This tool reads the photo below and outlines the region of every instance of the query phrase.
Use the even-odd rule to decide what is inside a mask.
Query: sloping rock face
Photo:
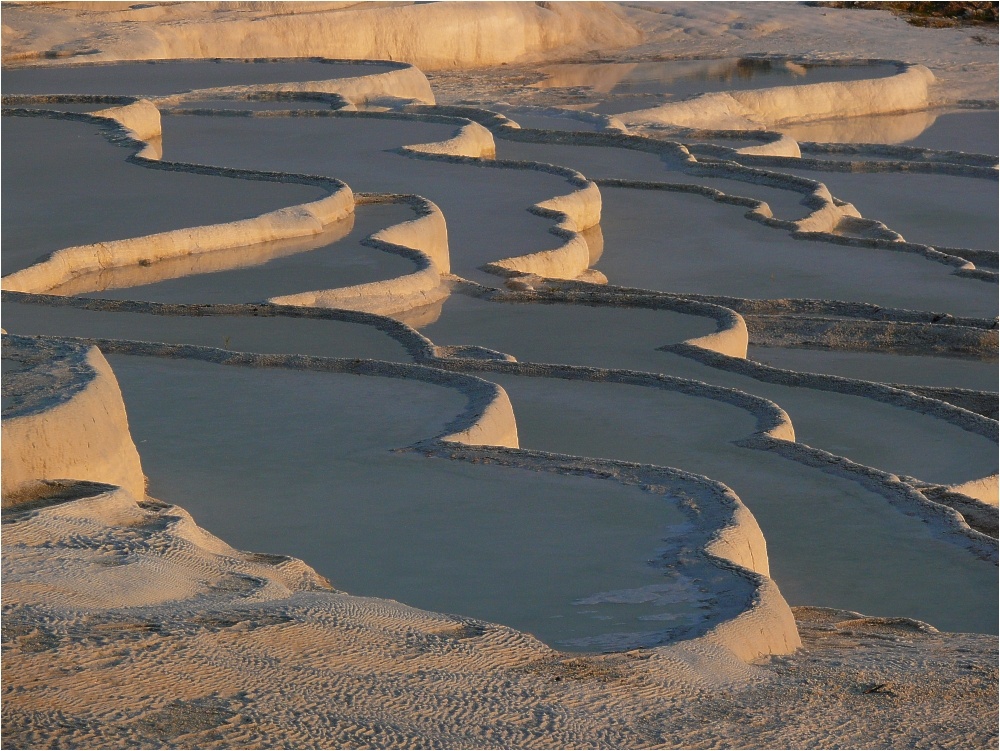
[[[386,59],[410,62],[426,70],[484,67],[531,60],[554,54],[569,55],[596,49],[613,49],[637,43],[642,36],[613,5],[601,3],[489,3],[459,2],[404,5],[382,5],[290,3],[251,13],[238,9],[217,8],[211,3],[155,7],[156,23],[136,24],[139,20],[151,20],[151,10],[142,6],[108,12],[105,7],[73,8],[76,24],[66,23],[66,9],[55,4],[43,10],[15,9],[8,11],[14,18],[4,28],[5,61],[31,57],[39,42],[53,54],[71,54],[82,49],[98,49],[93,59],[137,59],[287,56]]]
[[[39,482],[50,479],[80,479],[120,486],[140,499],[144,493],[144,480],[138,454],[130,436],[123,402],[117,382],[105,358],[97,348],[48,340],[39,342],[3,335],[4,405],[2,426],[3,504],[5,508],[31,497],[37,492]]]

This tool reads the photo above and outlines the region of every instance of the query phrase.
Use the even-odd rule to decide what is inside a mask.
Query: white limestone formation
[[[692,128],[747,129],[779,126],[837,118],[901,113],[925,109],[929,103],[929,89],[934,80],[934,74],[924,66],[914,65],[893,76],[877,79],[784,86],[764,89],[703,94],[692,99],[661,105],[655,108],[619,114],[618,118],[627,125],[650,122]]]
[[[909,147],[866,147],[864,164],[825,141],[840,137],[906,140],[934,121],[930,105],[996,93],[978,78],[996,79],[995,30],[940,30],[940,43],[884,13],[777,4],[420,3],[15,4],[4,8],[4,64],[58,66],[86,53],[88,61],[238,58],[340,57],[392,68],[350,78],[200,89],[97,109],[88,118],[131,148],[136,165],[252,179],[292,179],[325,188],[327,197],[240,221],[70,247],[1,280],[6,300],[111,315],[128,310],[168,316],[226,315],[346,320],[389,333],[413,362],[231,351],[212,346],[113,339],[68,341],[5,335],[3,440],[5,733],[13,745],[233,747],[446,747],[985,746],[996,744],[996,639],[943,632],[917,619],[788,606],[763,530],[771,524],[722,482],[678,468],[529,450],[510,395],[489,374],[595,382],[684,394],[737,407],[754,426],[733,445],[855,486],[928,527],[936,555],[961,555],[968,568],[996,565],[997,476],[952,451],[955,478],[931,483],[807,444],[798,413],[777,403],[776,387],[820,390],[899,408],[901,426],[916,415],[995,441],[995,404],[985,392],[786,370],[751,359],[750,345],[817,347],[833,352],[930,353],[955,360],[996,357],[996,320],[845,300],[738,298],[614,286],[584,233],[608,221],[601,186],[691,193],[743,207],[753,228],[854,253],[858,277],[871,273],[859,254],[896,250],[966,286],[996,283],[994,249],[938,248],[914,243],[798,169],[823,170],[820,155],[844,171],[942,172],[992,188],[995,166],[975,155]],[[454,390],[465,398],[464,411],[414,445],[394,447],[416,461],[482,465],[530,476],[557,475],[585,480],[594,493],[612,482],[666,497],[685,512],[686,555],[705,569],[706,616],[686,633],[637,650],[570,655],[505,626],[337,591],[304,560],[237,550],[201,527],[184,509],[149,498],[119,388],[104,354],[417,381]],[[479,290],[499,302],[539,306],[556,303],[683,312],[715,320],[715,330],[658,347],[664,363],[657,372],[524,361],[474,342],[440,340],[387,317],[395,314],[420,326],[437,318],[454,287],[477,286],[453,275],[447,220],[432,195],[356,193],[336,176],[266,174],[209,165],[161,164],[161,111],[217,99],[290,98],[313,93],[347,111],[375,106],[377,117],[455,123],[450,139],[402,147],[407,157],[493,169],[540,170],[563,177],[572,190],[523,208],[550,220],[556,245],[484,265],[505,287]],[[505,75],[513,66],[629,49],[620,62],[709,53],[724,42],[729,53],[906,58],[898,73],[884,78],[710,93],[613,116],[591,113],[562,119],[601,128],[600,134],[525,128],[534,143],[635,149],[652,155],[689,181],[714,178],[801,194],[806,215],[779,219],[766,202],[694,184],[589,177],[569,165],[496,161],[496,140],[510,136],[529,74]],[[256,304],[179,306],[43,297],[88,293],[92,278],[117,273],[127,285],[139,266],[201,273],[229,267],[222,252],[271,242],[293,251],[351,219],[357,205],[407,202],[417,216],[370,235],[362,244],[413,260],[413,274],[336,289],[303,289]],[[468,90],[441,95],[422,71],[470,70]],[[712,146],[712,132],[733,131],[752,131],[754,145]],[[59,110],[59,96],[5,98],[5,105]],[[671,141],[672,128],[696,129],[708,148]],[[831,408],[831,441],[851,441]],[[609,244],[604,255],[629,253],[628,246]],[[680,420],[662,429],[695,433]],[[670,547],[657,552],[673,574]],[[496,113],[467,105],[495,101]],[[757,385],[731,387],[738,376]],[[290,494],[302,477],[286,477]]]
[[[145,482],[138,454],[130,436],[125,409],[115,375],[97,347],[81,347],[57,342],[29,343],[4,334],[5,397],[11,405],[5,405],[2,424],[2,491],[4,508],[24,502],[40,492],[40,483],[47,480],[85,480],[119,486],[136,498],[144,497]]]

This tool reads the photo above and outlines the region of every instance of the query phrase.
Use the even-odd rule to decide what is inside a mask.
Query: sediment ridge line
[[[945,326],[956,326],[993,331],[997,330],[999,323],[997,318],[992,319],[955,316],[945,313],[886,307],[868,303],[823,299],[797,298],[763,299],[662,291],[608,284],[599,286],[576,280],[546,280],[546,287],[560,291],[580,291],[605,290],[609,293],[651,297],[670,297],[713,304],[730,309],[742,315],[775,315],[794,316],[812,314],[828,315],[851,319],[905,323],[924,323]]]
[[[936,524],[935,531],[943,531],[948,538],[957,539],[960,544],[975,555],[996,565],[998,561],[998,540],[970,527],[961,513],[949,506],[935,501],[895,475],[801,443],[786,441],[762,434],[757,434],[738,443],[747,448],[770,451],[805,465],[818,468],[826,472],[852,480],[884,497],[903,512]]]
[[[467,397],[468,403],[464,411],[448,424],[438,439],[459,443],[471,436],[483,441],[497,440],[497,445],[504,446],[516,441],[516,425],[506,392],[498,385],[465,373],[452,373],[425,365],[350,358],[333,358],[307,355],[267,354],[234,351],[197,345],[160,343],[129,340],[80,337],[59,337],[64,341],[95,346],[106,354],[185,359],[235,366],[301,370],[394,378],[407,378],[456,389]],[[43,340],[48,337],[22,337]]]
[[[339,321],[370,326],[398,342],[411,357],[418,359],[432,355],[434,346],[432,342],[414,329],[392,318],[362,311],[354,311],[336,308],[320,308],[278,305],[267,303],[217,303],[195,304],[162,303],[27,293],[5,290],[0,292],[0,301],[6,301],[55,307],[69,307],[85,310],[185,317],[223,316],[246,317],[281,317]]]
[[[747,376],[761,382],[840,393],[867,398],[940,419],[966,431],[997,443],[999,423],[980,414],[940,401],[895,388],[886,384],[832,375],[786,370],[743,358],[734,357],[686,343],[664,345],[658,349],[692,359],[714,368]]]

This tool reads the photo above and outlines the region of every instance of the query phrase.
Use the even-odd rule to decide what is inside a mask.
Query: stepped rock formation
[[[5,184],[3,301],[4,747],[997,747],[996,142],[986,122],[997,75],[995,30],[918,30],[885,13],[774,3],[213,3],[11,3],[3,9]]]
[[[40,43],[53,45],[45,51],[70,55],[97,46],[96,59],[164,59],[214,57],[313,57],[401,60],[427,70],[486,67],[636,44],[642,37],[615,7],[600,3],[521,3],[517,2],[422,4],[390,4],[371,6],[349,3],[283,3],[199,4],[168,6],[113,8],[98,3],[72,6],[83,15],[70,30],[59,23],[57,4],[48,9],[27,9],[28,33],[4,26],[4,60],[31,58]],[[22,10],[13,8],[10,15],[19,16]]]

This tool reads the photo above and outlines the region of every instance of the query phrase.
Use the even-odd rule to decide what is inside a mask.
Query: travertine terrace
[[[888,13],[781,3],[204,3],[5,3],[3,10],[3,742],[6,747],[758,747],[997,747],[997,27],[917,28]]]

